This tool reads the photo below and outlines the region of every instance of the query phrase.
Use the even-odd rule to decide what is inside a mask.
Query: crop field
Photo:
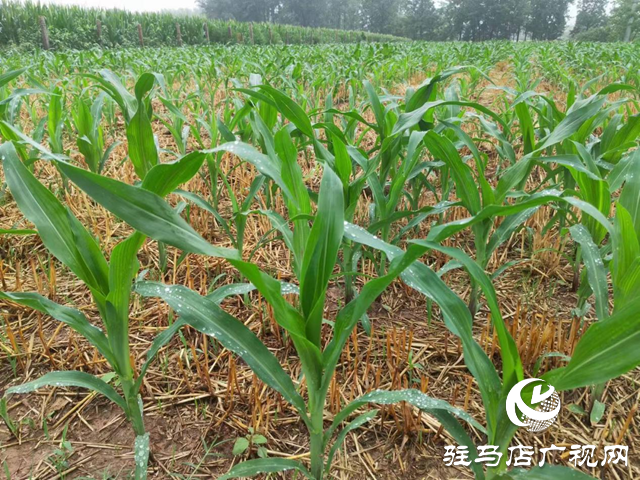
[[[7,49],[0,57],[0,470],[7,479],[110,478],[513,479],[640,479],[639,420],[640,366],[640,51],[635,44],[362,42],[353,44],[196,46],[26,53]],[[509,390],[524,379],[540,378],[557,390],[562,406],[556,423],[539,433],[515,425],[507,416]],[[628,465],[581,462],[570,454],[572,445],[593,445],[596,459],[610,445],[628,445]],[[550,447],[566,447],[524,469],[510,461],[510,446]],[[446,465],[446,446],[466,446],[471,464]],[[502,456],[494,466],[475,461],[483,445],[496,445]]]

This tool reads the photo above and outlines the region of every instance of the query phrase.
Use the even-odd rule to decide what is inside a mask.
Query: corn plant
[[[102,93],[90,104],[81,96],[77,98],[72,113],[73,122],[77,131],[77,138],[76,143],[80,152],[84,157],[85,163],[90,170],[96,173],[101,173],[112,152],[121,142],[116,141],[112,143],[105,149],[104,130],[101,124],[105,93]]]
[[[108,70],[101,70],[99,75],[85,75],[98,82],[98,86],[112,98],[118,105],[125,120],[129,157],[138,176],[143,179],[151,168],[158,164],[159,159],[158,152],[151,124],[151,120],[153,113],[149,94],[157,83],[164,90],[166,88],[163,76],[159,74],[147,73],[140,76],[136,82],[133,95],[129,92],[116,75]]]
[[[168,342],[181,325],[178,321],[157,336],[147,354],[147,360],[136,376],[131,364],[129,340],[129,318],[131,286],[139,268],[137,254],[145,239],[144,235],[135,233],[118,243],[111,253],[109,261],[96,240],[72,213],[54,194],[41,184],[20,160],[12,142],[7,142],[0,146],[0,155],[9,188],[23,214],[34,224],[45,247],[87,286],[102,321],[104,331],[93,323],[79,310],[58,304],[37,293],[0,292],[1,298],[46,314],[65,324],[85,338],[104,358],[115,374],[116,382],[122,393],[101,378],[82,371],[61,371],[48,373],[34,381],[7,389],[6,394],[26,393],[47,386],[70,386],[86,388],[102,394],[123,410],[136,435],[135,446],[136,478],[146,478],[146,468],[149,452],[149,435],[144,428],[142,399],[139,394],[145,372],[160,348]],[[158,165],[150,169],[142,184],[146,190],[164,196],[185,181],[185,173],[197,171],[204,161],[204,154],[193,153],[172,164]],[[58,167],[64,171],[69,164],[59,163]]]
[[[410,245],[421,245],[429,249],[441,252],[460,262],[481,288],[491,313],[491,320],[497,333],[502,361],[502,380],[497,369],[472,334],[472,317],[460,298],[450,290],[438,275],[424,263],[416,262],[401,274],[402,279],[412,288],[418,291],[440,306],[445,323],[451,332],[461,340],[466,365],[476,380],[482,396],[486,418],[486,428],[489,444],[498,446],[503,454],[499,465],[484,472],[474,461],[473,466],[476,478],[508,478],[505,453],[517,429],[505,415],[506,396],[514,384],[523,379],[522,363],[515,343],[505,326],[492,282],[477,262],[458,248],[444,247],[437,243],[426,240],[411,240]],[[639,333],[640,320],[636,313],[640,305],[640,298],[634,298],[608,318],[591,326],[576,345],[573,355],[566,366],[549,371],[540,377],[561,391],[594,385],[622,375],[640,364],[640,354],[632,346]],[[385,252],[392,259],[405,255],[402,249],[386,243],[356,225],[346,225],[345,235],[354,241]],[[556,478],[591,478],[571,470],[553,466],[548,474]],[[475,459],[477,454],[472,446],[470,458]],[[538,478],[534,468],[531,478]],[[634,278],[633,274],[626,271],[630,278]],[[605,225],[606,219],[598,218]]]
[[[378,295],[412,262],[426,250],[423,246],[416,246],[391,264],[387,274],[367,283],[358,296],[344,307],[336,317],[331,340],[323,349],[321,330],[326,293],[343,237],[344,229],[342,182],[331,169],[325,168],[318,198],[318,204],[312,227],[307,231],[295,273],[299,283],[299,304],[297,308],[285,301],[281,294],[282,284],[252,264],[241,260],[237,253],[213,246],[200,237],[182,218],[157,195],[146,189],[128,185],[66,164],[61,166],[66,175],[92,198],[143,234],[186,251],[225,258],[249,280],[273,308],[277,322],[288,333],[299,355],[308,395],[306,403],[296,386],[273,355],[250,330],[223,310],[212,300],[182,286],[140,281],[135,290],[142,295],[163,298],[176,312],[182,321],[203,333],[214,336],[220,343],[244,359],[262,381],[276,390],[296,409],[309,431],[311,467],[309,471],[297,461],[280,459],[257,459],[237,465],[224,478],[232,478],[268,472],[296,469],[310,478],[320,479],[328,472],[333,456],[350,430],[369,420],[375,414],[371,412],[359,416],[338,433],[335,444],[330,444],[342,421],[358,408],[367,403],[391,403],[406,401],[432,414],[449,426],[460,442],[469,443],[468,436],[451,415],[457,416],[478,427],[471,417],[443,401],[432,399],[415,390],[390,392],[376,391],[364,396],[345,407],[327,430],[324,426],[324,411],[325,399],[342,350],[358,321]],[[243,156],[250,158],[259,170],[270,170],[274,167],[268,156],[245,155],[247,147],[239,143],[218,147],[237,152],[244,149]],[[294,206],[298,198],[287,187],[299,181],[293,176],[279,184]],[[287,243],[295,255],[297,246],[292,235]]]

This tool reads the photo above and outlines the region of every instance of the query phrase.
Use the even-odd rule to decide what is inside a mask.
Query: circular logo
[[[561,407],[560,399],[554,387],[539,379],[534,378],[524,380],[516,384],[510,391],[507,397],[506,404],[507,415],[512,423],[517,426],[526,427],[527,431],[534,432],[542,432],[551,426],[556,420]],[[534,386],[531,398],[531,404],[534,408],[530,407],[522,398],[522,392],[525,387],[534,382],[541,382]],[[516,407],[523,414],[519,418],[516,411]],[[548,388],[542,393],[542,385],[547,385]]]

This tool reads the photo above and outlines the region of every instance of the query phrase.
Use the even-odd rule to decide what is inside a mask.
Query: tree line
[[[420,40],[451,40],[478,41],[499,39],[518,40],[555,40],[567,34],[580,39],[612,41],[623,40],[630,17],[635,24],[634,9],[639,0],[413,0],[197,0],[201,8],[209,18],[234,19],[239,21],[285,23],[310,27],[321,27],[358,30],[395,35]],[[578,12],[574,29],[569,31],[567,24],[570,7],[575,2]]]

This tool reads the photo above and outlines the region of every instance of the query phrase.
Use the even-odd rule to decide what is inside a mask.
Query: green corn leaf
[[[62,142],[62,134],[61,130],[63,125],[62,115],[63,107],[63,100],[62,91],[60,87],[56,87],[52,93],[50,98],[47,119],[47,129],[49,137],[49,143],[53,152],[58,153],[62,153],[63,149]]]
[[[164,77],[160,74],[147,72],[141,75],[136,82],[134,89],[135,94],[137,101],[141,102],[144,97],[149,93],[157,82],[161,87],[164,87]],[[139,104],[139,109],[140,107],[140,102]]]
[[[0,229],[0,235],[16,235],[21,236],[36,235],[39,233],[35,230],[25,229],[6,229],[2,228],[4,229]]]
[[[107,301],[106,322],[110,345],[118,361],[119,373],[127,378],[131,375],[129,344],[129,312],[132,283],[139,269],[139,263],[137,259],[137,254],[145,239],[144,235],[136,232],[126,240],[119,243],[113,250],[110,261],[109,272],[109,280],[110,286]]]
[[[637,347],[640,337],[640,297],[636,297],[608,318],[591,325],[576,346],[569,364],[565,367],[550,371],[542,378],[547,381],[560,391],[578,388],[590,385],[600,384],[617,377],[640,365],[640,351]]]
[[[574,468],[547,464],[542,467],[535,467],[529,470],[521,470],[507,473],[495,478],[502,480],[546,480],[550,479],[559,480],[593,480],[595,478]]]
[[[386,216],[396,209],[402,195],[405,190],[405,186],[409,177],[417,163],[420,159],[422,151],[421,145],[425,135],[425,132],[412,132],[410,136],[405,157],[398,172],[396,174],[391,183],[391,188],[389,193],[385,215]],[[349,166],[352,164],[349,159]]]
[[[18,88],[12,90],[10,94],[5,98],[0,101],[0,107],[9,104],[19,98],[31,95],[47,95],[51,93],[46,89],[34,88]]]
[[[178,330],[187,324],[183,319],[178,319],[171,324],[171,325],[156,336],[153,341],[146,354],[146,359],[136,379],[133,391],[136,392],[140,391],[143,379],[147,371],[155,357],[163,346],[165,346],[173,337]]]
[[[360,415],[353,420],[344,428],[339,433],[327,456],[325,467],[325,474],[329,473],[335,453],[342,448],[342,445],[348,433],[358,428],[367,423],[377,415],[378,410],[372,410]]]
[[[227,235],[235,244],[235,237],[230,228],[228,223],[213,206],[198,194],[180,189],[176,189],[175,192],[204,210],[213,215]]]
[[[433,227],[427,236],[427,240],[438,243],[464,229],[472,226],[480,222],[495,216],[503,216],[516,214],[530,208],[546,204],[553,201],[569,204],[578,208],[588,215],[592,217],[610,233],[612,228],[611,224],[603,214],[595,207],[588,203],[573,197],[562,197],[560,192],[556,190],[546,190],[530,196],[521,202],[514,205],[491,205],[484,208],[476,215],[468,218]]]
[[[468,70],[471,67],[465,66],[455,66],[442,71],[442,72],[433,77],[427,79],[419,86],[406,103],[406,111],[410,112],[415,110],[434,98],[434,92],[438,84],[454,75]]]
[[[271,179],[280,187],[286,196],[293,199],[295,198],[284,181],[280,173],[279,165],[275,164],[270,157],[261,153],[251,146],[245,143],[236,141],[225,143],[214,149],[202,151],[206,154],[225,151],[233,154],[254,165],[259,172]]]
[[[522,364],[517,347],[513,338],[506,328],[502,317],[496,292],[490,279],[478,264],[461,249],[443,246],[422,240],[413,240],[409,242],[420,245],[446,254],[460,262],[479,285],[484,293],[492,315],[492,321],[497,333],[503,365],[503,389],[507,392],[514,385],[524,377]]]
[[[70,269],[82,280],[96,292],[104,294],[108,291],[108,266],[96,241],[75,217],[69,213],[52,192],[42,185],[18,158],[16,150],[10,141],[0,146],[0,159],[2,159],[7,183],[22,213],[35,225],[44,244],[51,253]],[[77,246],[79,239],[85,248],[81,249]]]
[[[554,163],[574,170],[586,176],[592,180],[598,181],[602,180],[597,170],[595,172],[586,167],[577,155],[561,155],[557,156],[534,158],[537,163],[546,164],[550,164]]]
[[[532,208],[523,210],[515,214],[507,216],[495,230],[489,239],[486,249],[485,256],[488,259],[496,249],[511,237],[512,234],[521,226],[534,214],[538,207],[534,207]]]
[[[490,430],[494,427],[497,419],[492,416],[497,406],[502,386],[494,366],[483,350],[473,337],[471,316],[466,305],[442,280],[435,272],[421,262],[416,261],[401,270],[401,278],[412,288],[417,290],[440,306],[447,327],[462,340],[466,364],[478,382],[488,414]],[[363,229],[354,225],[348,224],[345,228],[345,237],[354,241],[382,251],[391,259],[402,255],[403,250],[384,242]],[[427,251],[428,247],[413,245],[408,252],[417,246],[422,254]],[[336,319],[336,328],[339,323]]]
[[[629,160],[629,165],[625,184],[621,193],[619,201],[622,206],[627,210],[631,217],[631,221],[634,227],[637,236],[640,240],[640,149],[637,149]]]
[[[613,243],[613,260],[610,264],[614,294],[614,304],[616,309],[621,307],[634,297],[640,289],[640,240],[636,235],[630,214],[619,202],[616,206],[616,215],[614,223],[614,233],[612,237]]]
[[[609,307],[609,301],[607,275],[601,255],[600,250],[594,242],[588,230],[582,225],[577,224],[569,228],[572,238],[581,245],[589,281],[589,285],[595,296],[596,310],[597,316],[599,320],[603,320],[608,317]]]
[[[389,405],[401,402],[406,402],[422,411],[435,417],[460,445],[469,447],[471,460],[476,459],[476,450],[473,442],[465,430],[456,419],[456,417],[464,421],[481,432],[486,433],[486,429],[464,410],[451,406],[448,402],[430,397],[415,389],[392,391],[377,390],[369,393],[353,401],[339,412],[329,428],[325,433],[324,440],[326,446],[338,427],[349,415],[359,408],[370,403]],[[484,475],[479,464],[471,464],[477,479],[483,479]],[[332,450],[342,441],[340,433]],[[363,417],[368,421],[367,414],[363,414],[351,423]]]
[[[260,91],[270,96],[274,101],[278,107],[278,110],[300,130],[303,134],[312,139],[315,138],[313,128],[310,119],[301,107],[287,95],[276,89],[267,85],[262,85],[258,87]]]
[[[220,308],[217,303],[185,287],[175,285],[169,286],[154,282],[138,282],[135,287],[137,293],[144,296],[162,298],[181,318],[185,322],[200,332],[213,336],[228,349],[239,355],[262,381],[280,393],[284,398],[301,412],[305,412],[305,404],[302,398],[297,392],[294,385],[289,376],[285,373],[277,359],[253,333],[239,321]]]
[[[168,163],[158,164],[149,170],[142,183],[142,188],[153,192],[162,197],[164,197],[173,191],[181,185],[187,182],[197,174],[204,161],[206,154],[199,152],[193,152],[172,163]]]
[[[286,200],[289,205],[290,215],[307,214],[311,214],[311,204],[308,192],[303,179],[302,171],[298,163],[298,151],[292,140],[286,127],[279,130],[275,136],[275,149],[282,163],[281,168],[281,173],[282,179],[288,190],[291,192],[292,198],[287,197]]]
[[[522,101],[515,104],[514,109],[519,121],[520,131],[522,135],[523,148],[525,156],[530,153],[535,149],[535,130],[531,116],[529,111],[529,107],[526,102]]]
[[[344,206],[342,188],[342,184],[338,176],[329,168],[325,167],[320,189],[317,213],[305,249],[300,278],[300,299],[302,310],[305,317],[307,338],[320,347],[320,333],[327,286],[337,260],[338,251],[342,240],[344,225]]]
[[[6,85],[11,81],[19,76],[26,71],[30,67],[23,67],[23,68],[15,70],[5,72],[2,74],[0,74],[0,88],[4,87]]]
[[[129,93],[118,77],[112,71],[105,69],[99,71],[100,76],[92,75],[84,75],[85,77],[93,79],[99,83],[99,87],[107,93],[119,106],[127,123],[133,117],[137,109],[137,99],[130,93]]]
[[[342,182],[344,189],[348,189],[352,171],[352,161],[350,157],[345,144],[341,139],[334,135],[332,138],[332,143],[334,148],[335,162],[335,169]]]
[[[592,425],[599,423],[603,416],[606,408],[606,404],[595,399],[590,415],[590,421]]]
[[[310,479],[314,478],[300,462],[292,460],[280,458],[265,458],[263,459],[254,459],[243,462],[236,465],[226,474],[219,477],[219,480],[226,480],[234,478],[247,478],[259,475],[265,473],[275,473],[295,470]]]
[[[158,153],[150,120],[146,110],[141,104],[126,127],[126,132],[129,156],[132,162],[137,175],[143,180],[150,169],[158,164],[159,160]]]
[[[456,184],[456,192],[462,201],[463,205],[474,215],[480,211],[482,207],[478,187],[471,170],[462,160],[457,150],[451,141],[444,137],[431,131],[427,133],[424,139],[426,146],[434,157],[445,162],[449,168]]]
[[[16,127],[6,122],[0,122],[4,128],[9,130],[13,134],[13,138],[16,142],[28,145],[40,153],[42,158],[48,160],[67,161],[68,157],[60,153],[53,153],[32,138],[26,135]]]
[[[482,105],[473,102],[453,101],[438,100],[423,104],[420,108],[400,115],[393,128],[392,135],[397,135],[417,125],[428,112],[437,107],[452,105],[472,108],[481,112],[489,116],[501,125],[506,131],[507,127],[503,119],[499,115]]]
[[[376,92],[374,87],[367,81],[363,82],[370,104],[375,117],[377,126],[376,130],[380,135],[384,135],[385,130],[385,121],[384,108],[380,101],[379,97]]]
[[[96,201],[140,232],[157,240],[177,247],[185,251],[226,258],[238,258],[237,251],[224,248],[214,247],[205,240],[160,197],[154,193],[141,188],[131,186],[119,181],[98,175],[67,164],[59,164],[61,170],[77,185]]]
[[[294,259],[294,266],[296,266],[296,272],[299,272],[302,264],[302,255],[304,251],[304,248],[297,249],[295,231],[292,232],[286,219],[276,212],[269,210],[255,210],[247,213],[256,213],[264,216],[268,218],[273,228],[279,232],[288,249],[293,253]]]
[[[415,389],[389,391],[383,390],[376,390],[356,399],[351,402],[335,416],[331,426],[325,433],[325,443],[329,441],[339,425],[355,411],[365,405],[372,403],[384,405],[389,405],[401,402],[406,402],[418,408],[422,411],[432,414],[437,417],[437,412],[442,411],[447,412],[463,420],[481,432],[486,433],[484,427],[477,422],[472,416],[463,410],[453,406],[443,400],[432,398]]]
[[[607,97],[595,95],[586,100],[579,108],[574,109],[558,124],[544,141],[540,144],[536,150],[538,152],[561,142],[572,136],[582,127],[584,123],[592,119],[600,110]]]
[[[382,228],[406,217],[413,217],[406,227],[402,228],[408,230],[414,227],[428,216],[431,215],[437,215],[446,211],[451,207],[459,205],[459,202],[453,202],[445,201],[432,206],[426,206],[416,210],[402,210],[394,212],[385,218],[370,224],[368,228],[369,231],[374,232],[378,231]]]
[[[110,346],[107,338],[101,330],[90,323],[82,312],[71,308],[62,306],[37,293],[4,292],[0,292],[0,299],[9,300],[48,315],[65,324],[80,334],[90,342],[107,360],[112,365],[116,365],[115,358]]]
[[[14,387],[7,388],[5,395],[29,393],[44,387],[76,387],[85,388],[100,393],[119,406],[126,412],[127,408],[125,401],[111,386],[99,378],[90,374],[79,371],[56,371],[45,374],[36,380]]]

